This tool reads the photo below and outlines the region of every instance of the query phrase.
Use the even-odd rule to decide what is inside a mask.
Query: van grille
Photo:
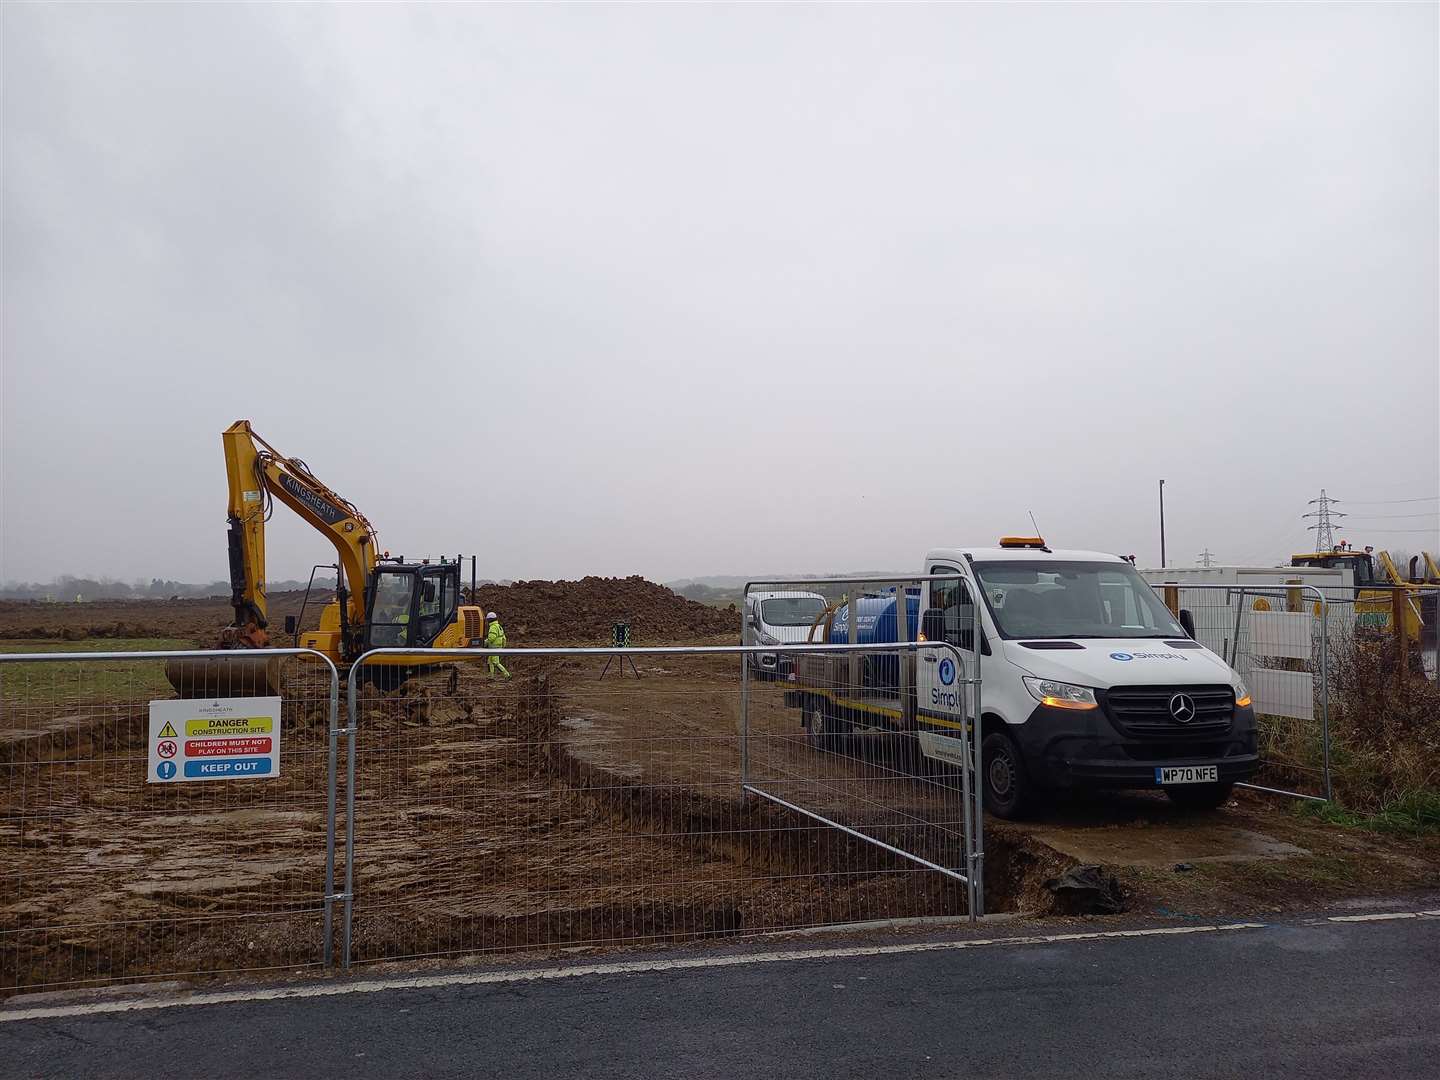
[[[1110,718],[1121,731],[1134,736],[1174,738],[1195,735],[1212,735],[1229,729],[1234,711],[1234,694],[1230,685],[1214,685],[1114,687],[1105,692],[1105,708]],[[1178,722],[1171,711],[1171,700],[1178,694],[1187,695],[1194,703],[1195,715],[1188,723]]]

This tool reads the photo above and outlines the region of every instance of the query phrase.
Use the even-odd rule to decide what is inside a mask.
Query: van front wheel
[[[982,748],[982,777],[984,805],[989,812],[1002,819],[1016,819],[1024,817],[1033,807],[1036,799],[1034,784],[1029,777],[1022,758],[1014,742],[1005,734],[997,732],[984,737]]]

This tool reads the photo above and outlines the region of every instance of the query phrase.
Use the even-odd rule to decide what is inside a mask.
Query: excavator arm
[[[229,487],[229,558],[234,624],[225,631],[223,644],[230,647],[262,647],[269,642],[265,567],[265,527],[277,499],[328,538],[338,553],[341,574],[336,586],[342,621],[342,638],[348,652],[352,635],[359,635],[365,622],[365,592],[377,560],[375,530],[360,511],[316,478],[301,459],[285,457],[251,429],[249,421],[238,420],[222,434]]]

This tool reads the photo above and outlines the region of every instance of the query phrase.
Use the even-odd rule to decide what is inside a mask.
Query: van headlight
[[[1252,703],[1252,698],[1245,684],[1237,677],[1234,684],[1235,704],[1236,707],[1249,707]]]
[[[1029,693],[1041,704],[1058,708],[1083,710],[1096,708],[1098,704],[1093,690],[1086,687],[1055,681],[1026,676],[1023,681]]]

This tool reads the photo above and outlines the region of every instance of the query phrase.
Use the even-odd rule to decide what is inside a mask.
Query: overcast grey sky
[[[1321,488],[1350,501],[1433,497],[1440,492],[1436,5],[582,6],[7,5],[4,18],[3,579],[45,579],[62,572],[207,580],[225,575],[223,427],[240,416],[364,509],[394,552],[476,551],[493,578],[911,567],[925,547],[1027,531],[1032,508],[1051,542],[1159,557],[1154,488],[1165,477],[1171,560],[1188,564],[1205,545],[1229,563],[1282,559],[1307,538],[1298,515]],[[1414,550],[1437,541],[1434,502],[1355,507],[1351,540]],[[270,541],[271,577],[299,576],[330,548],[278,509]]]

